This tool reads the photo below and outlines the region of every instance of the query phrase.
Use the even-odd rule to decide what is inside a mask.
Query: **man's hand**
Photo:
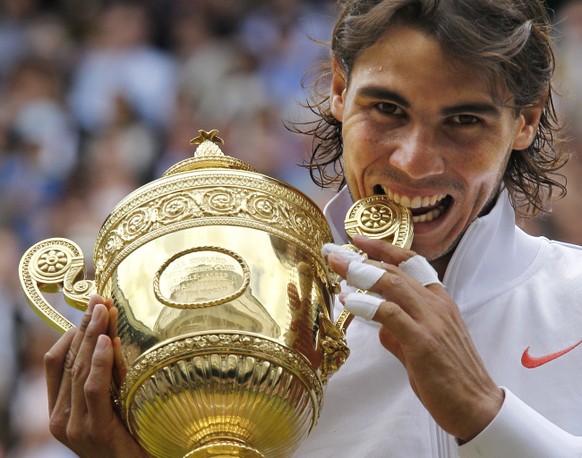
[[[382,325],[379,335],[381,344],[398,358],[407,370],[411,386],[423,404],[442,428],[462,441],[468,441],[481,432],[493,419],[503,404],[503,391],[493,382],[476,350],[456,305],[440,284],[431,284],[425,287],[397,266],[416,253],[398,248],[386,242],[354,237],[354,244],[376,261],[366,261],[385,271],[369,291],[380,295],[379,306],[372,319]],[[332,253],[328,259],[331,268],[345,279],[350,265],[347,259]]]
[[[93,296],[79,326],[69,331],[60,338],[45,356],[45,368],[49,401],[50,431],[57,439],[83,458],[136,458],[148,456],[129,433],[113,408],[110,392],[114,359],[113,342],[107,334],[110,320],[115,318],[116,311],[111,300],[104,301],[100,296]]]

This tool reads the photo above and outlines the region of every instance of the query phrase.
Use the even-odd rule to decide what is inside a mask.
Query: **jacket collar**
[[[348,211],[353,204],[353,200],[346,185],[326,204],[323,211],[331,230],[335,243],[342,245],[349,243],[349,239],[345,231],[344,224],[345,217]]]
[[[515,225],[515,213],[510,201],[508,192],[504,190],[498,198],[492,210],[486,215],[475,220],[465,232],[448,265],[443,281],[450,295],[456,300],[463,312],[469,309],[473,303],[481,303],[522,282],[522,278],[537,256],[542,244],[542,238],[530,236]]]

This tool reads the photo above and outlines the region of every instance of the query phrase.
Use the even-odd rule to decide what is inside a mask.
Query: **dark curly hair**
[[[512,93],[516,114],[523,108],[544,105],[535,139],[527,150],[513,151],[504,175],[504,182],[516,211],[522,216],[533,215],[543,211],[545,199],[554,196],[562,197],[566,192],[563,176],[557,171],[567,162],[567,155],[557,147],[558,118],[553,103],[552,80],[555,64],[552,42],[552,26],[547,10],[540,0],[344,0],[339,2],[340,10],[339,18],[333,31],[331,46],[332,59],[340,66],[348,84],[355,60],[361,52],[376,42],[395,21],[412,26],[438,41],[447,55],[454,59],[468,63],[488,75],[494,94],[499,94],[500,83]],[[330,112],[329,81],[332,66],[329,61],[311,85],[311,96],[307,105],[317,117],[316,121],[295,125],[294,130],[313,137],[311,158],[305,167],[309,168],[313,181],[322,187],[343,186],[345,182],[341,158],[343,153],[342,125]]]

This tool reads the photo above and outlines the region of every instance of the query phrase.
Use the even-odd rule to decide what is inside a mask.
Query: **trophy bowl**
[[[93,292],[112,299],[118,312],[109,334],[121,348],[116,354],[112,398],[131,435],[152,455],[158,457],[283,457],[292,455],[316,424],[322,406],[324,385],[349,354],[344,335],[345,323],[331,321],[334,283],[319,250],[333,238],[321,210],[304,194],[282,182],[254,171],[248,164],[222,153],[216,131],[199,133],[195,155],[173,166],[161,177],[132,192],[113,209],[98,234],[93,254],[94,280],[86,280],[84,255],[74,242],[60,238],[45,239],[26,250],[19,267],[21,283],[29,303],[46,322],[62,333],[73,326],[42,293],[59,292],[68,304],[84,311]]]

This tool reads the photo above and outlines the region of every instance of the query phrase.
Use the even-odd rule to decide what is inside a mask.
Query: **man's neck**
[[[444,277],[446,270],[454,252],[453,249],[446,254],[434,260],[430,261],[430,263],[437,273],[440,280],[442,281]]]

